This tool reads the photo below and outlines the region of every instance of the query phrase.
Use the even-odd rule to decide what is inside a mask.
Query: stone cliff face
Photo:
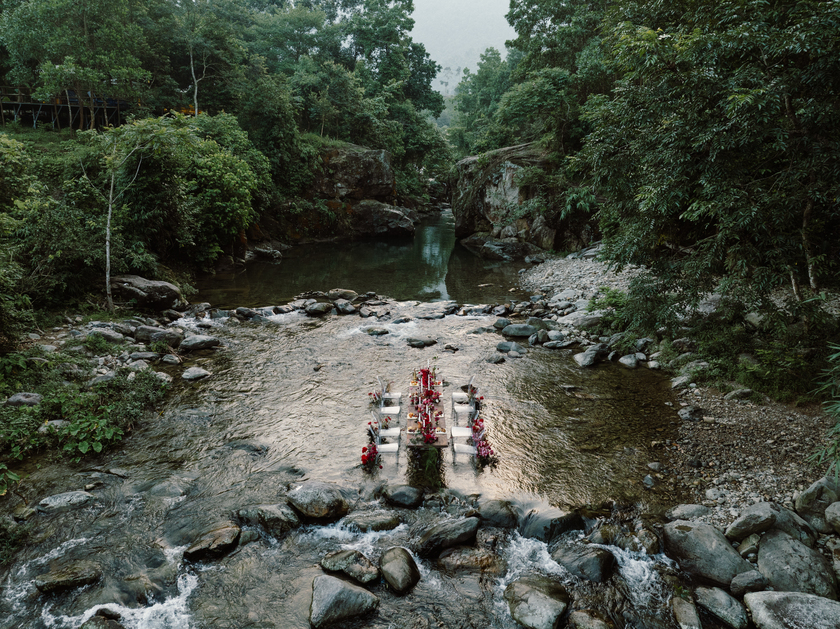
[[[458,179],[453,191],[453,207],[456,234],[465,246],[490,259],[517,259],[546,250],[576,249],[588,242],[591,230],[586,224],[574,227],[556,218],[557,212],[548,211],[544,214],[536,214],[521,206],[534,196],[529,186],[519,186],[518,177],[524,169],[532,167],[548,168],[545,152],[532,143],[504,148],[463,159],[456,165]]]
[[[395,174],[391,164],[391,156],[387,151],[370,149],[347,144],[346,146],[325,148],[320,154],[320,165],[304,202],[298,205],[308,207],[301,212],[297,207],[288,206],[261,219],[262,232],[288,241],[295,242],[392,237],[411,237],[414,233],[414,224],[418,219],[416,211],[394,206],[396,195]]]
[[[321,155],[322,167],[312,187],[312,193],[315,198],[346,201],[375,200],[392,205],[395,197],[395,175],[391,165],[391,156],[386,150],[372,150],[361,147],[326,148]]]

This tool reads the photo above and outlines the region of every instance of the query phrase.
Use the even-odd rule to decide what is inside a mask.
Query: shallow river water
[[[507,264],[486,265],[463,250],[452,253],[451,221],[446,217],[430,226],[444,234],[435,240],[426,232],[392,252],[396,258],[431,260],[422,277],[399,282],[416,267],[403,260],[391,269],[373,269],[368,245],[330,245],[336,258],[317,274],[312,252],[288,257],[278,266],[250,269],[247,276],[203,284],[200,298],[219,306],[275,305],[304,290],[328,290],[337,286],[416,300],[389,302],[390,317],[377,322],[353,316],[313,319],[299,313],[276,315],[265,323],[231,326],[218,319],[210,331],[225,343],[221,350],[190,356],[190,362],[207,368],[214,375],[191,385],[177,384],[163,412],[137,427],[119,450],[87,464],[45,463],[28,478],[29,491],[36,498],[95,484],[96,505],[48,518],[39,515],[38,537],[4,577],[0,606],[0,627],[50,627],[74,629],[103,605],[119,610],[128,629],[223,627],[308,627],[308,608],[318,561],[325,553],[342,548],[357,548],[375,560],[384,549],[395,544],[410,547],[419,527],[447,514],[452,496],[467,504],[478,495],[511,499],[522,510],[547,503],[567,507],[598,505],[610,500],[629,505],[656,502],[642,485],[651,441],[668,438],[673,412],[668,382],[653,372],[605,367],[582,371],[571,358],[572,351],[535,348],[523,357],[497,365],[485,361],[502,337],[484,330],[494,317],[418,318],[435,306],[418,301],[451,298],[461,303],[498,303],[511,292],[519,266]],[[378,375],[404,390],[414,368],[434,363],[447,382],[443,398],[472,377],[483,395],[488,438],[498,457],[494,465],[478,468],[471,459],[444,451],[439,478],[450,492],[438,503],[402,514],[404,522],[396,531],[362,534],[341,525],[307,526],[277,540],[256,529],[253,541],[221,561],[187,565],[180,558],[198,526],[224,520],[242,506],[275,502],[290,484],[306,479],[330,480],[348,489],[361,509],[372,507],[379,483],[428,483],[403,447],[397,455],[384,455],[382,469],[371,475],[359,466],[369,415],[368,397]],[[626,627],[670,627],[660,613],[668,594],[658,573],[668,561],[614,548],[621,577],[601,590],[574,578],[552,561],[546,544],[512,534],[501,536],[498,550],[507,567],[495,574],[449,574],[427,560],[420,562],[423,580],[407,598],[397,598],[382,584],[372,589],[382,600],[378,613],[341,627],[516,627],[502,597],[503,588],[519,574],[534,570],[563,579],[582,601],[593,601]],[[56,560],[95,559],[106,574],[99,583],[63,595],[39,595],[32,581]],[[406,346],[409,336],[433,337],[439,344],[422,350]],[[374,325],[388,329],[386,336],[371,336],[364,330]],[[353,276],[349,270],[359,256],[368,267]],[[375,257],[390,258],[389,249],[373,246]],[[462,266],[458,276],[446,263],[454,259]],[[392,323],[404,315],[410,322]]]

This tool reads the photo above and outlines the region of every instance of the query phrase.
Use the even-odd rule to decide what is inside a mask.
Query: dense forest
[[[111,253],[114,270],[166,277],[171,269],[209,267],[237,235],[267,209],[284,212],[321,212],[304,197],[320,147],[335,141],[389,150],[397,172],[397,200],[403,204],[423,203],[429,178],[445,179],[456,158],[522,143],[535,143],[546,155],[540,166],[523,170],[520,178],[531,194],[520,211],[592,222],[603,236],[606,258],[616,264],[644,264],[654,271],[631,290],[640,307],[626,309],[624,324],[649,325],[674,324],[681,311],[714,289],[735,299],[744,311],[778,312],[774,291],[789,286],[791,299],[783,316],[803,320],[806,330],[826,330],[819,306],[823,289],[837,284],[840,148],[840,9],[836,2],[739,0],[706,2],[512,0],[507,18],[517,35],[505,53],[488,48],[475,71],[466,70],[454,96],[444,133],[434,122],[444,111],[444,98],[430,87],[441,68],[412,37],[412,0],[228,0],[217,2],[3,0],[0,45],[0,84],[22,86],[47,102],[71,91],[78,96],[77,127],[93,127],[93,100],[105,97],[132,104],[128,125],[61,133],[42,128],[32,142],[9,122],[0,142],[0,225],[6,253],[0,263],[1,333],[11,338],[26,321],[31,303],[50,305],[88,290],[104,274],[104,228],[113,219]]]
[[[13,336],[28,319],[28,304],[55,305],[100,285],[105,263],[104,233],[110,204],[113,210],[111,257],[115,272],[132,271],[149,276],[164,276],[172,270],[209,267],[230,242],[263,211],[321,211],[303,198],[320,148],[334,141],[388,150],[397,176],[397,200],[423,200],[428,175],[449,167],[449,148],[431,119],[442,111],[443,98],[430,87],[438,68],[421,45],[410,39],[412,0],[315,0],[307,2],[233,0],[188,2],[87,1],[80,5],[59,0],[12,1],[1,3],[0,83],[48,103],[70,92],[79,109],[72,135],[41,124],[37,134],[8,119],[0,145],[0,228],[7,253],[0,264],[1,335]],[[94,102],[104,99],[130,104],[128,125],[94,129]]]

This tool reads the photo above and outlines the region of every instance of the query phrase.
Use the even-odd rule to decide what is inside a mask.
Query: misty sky
[[[474,73],[481,53],[488,47],[495,47],[505,56],[504,41],[515,38],[515,33],[504,18],[509,8],[509,0],[414,0],[414,14],[415,25],[411,34],[413,40],[423,43],[432,58],[444,68],[450,67],[453,72],[449,87],[443,90],[451,92],[457,80],[454,75],[456,68],[468,67]],[[441,89],[439,82],[444,78],[440,76],[434,87]]]

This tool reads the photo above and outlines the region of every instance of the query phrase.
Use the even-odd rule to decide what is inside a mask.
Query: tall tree
[[[625,75],[612,95],[590,99],[588,114],[594,130],[587,139],[584,159],[604,200],[600,213],[609,255],[619,263],[650,264],[661,280],[647,292],[659,301],[659,319],[674,315],[673,302],[695,303],[703,292],[716,288],[755,305],[767,304],[768,294],[786,280],[799,301],[808,298],[803,283],[817,290],[837,257],[837,243],[827,235],[840,228],[840,110],[837,105],[840,92],[840,5],[835,2],[779,0],[685,1],[666,3],[627,2],[611,14],[609,46],[616,69]]]
[[[141,66],[140,58],[147,46],[143,32],[138,23],[145,13],[144,4],[136,0],[28,0],[3,13],[2,40],[10,55],[10,78],[18,84],[38,86],[37,96],[47,99],[70,89],[74,91],[80,105],[89,109],[89,126],[93,128],[95,103],[106,97],[133,97],[143,92],[149,75]]]

